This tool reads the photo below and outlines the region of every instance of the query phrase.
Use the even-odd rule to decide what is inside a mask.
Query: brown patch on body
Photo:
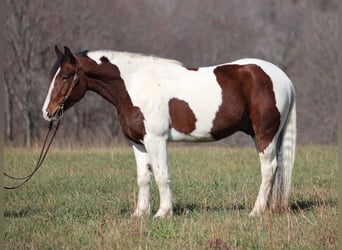
[[[172,98],[168,103],[169,107],[169,111],[171,122],[171,127],[180,132],[185,134],[189,134],[193,131],[194,131],[196,127],[195,124],[197,119],[196,118],[194,113],[187,102],[184,101],[176,98]]]
[[[103,56],[100,58],[100,61],[103,63],[110,63],[110,62],[107,57]]]
[[[218,66],[214,71],[218,83],[222,90],[222,103],[213,122],[211,133],[214,139],[220,139],[228,136],[238,131],[242,131],[256,138],[257,147],[259,152],[263,152],[272,140],[278,129],[280,124],[280,114],[276,106],[275,96],[273,90],[273,85],[269,76],[258,66],[253,64],[247,65],[228,65]]]

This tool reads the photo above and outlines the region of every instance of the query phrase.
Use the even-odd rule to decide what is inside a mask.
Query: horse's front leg
[[[150,192],[151,170],[151,163],[145,148],[143,145],[133,143],[133,149],[136,161],[137,167],[137,174],[138,194],[138,198],[136,208],[133,216],[140,217],[145,215],[150,216],[150,204],[151,196]]]
[[[167,217],[172,216],[173,212],[172,203],[172,194],[170,184],[170,179],[168,171],[168,164],[167,145],[166,138],[161,136],[157,136],[149,134],[147,134],[144,139],[144,143],[152,164],[153,173],[159,190],[160,198],[160,205],[158,210],[154,217],[166,218]]]

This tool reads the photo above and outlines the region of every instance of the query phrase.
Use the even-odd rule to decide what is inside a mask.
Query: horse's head
[[[81,67],[79,58],[72,54],[69,48],[64,47],[64,53],[55,45],[55,51],[57,56],[57,60],[54,68],[52,74],[53,77],[50,86],[48,93],[46,97],[45,102],[42,109],[44,119],[49,121],[59,119],[63,114],[63,112],[69,108],[78,101],[85,95],[87,88],[87,84]]]

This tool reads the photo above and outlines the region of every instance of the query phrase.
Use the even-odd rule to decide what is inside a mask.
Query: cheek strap
[[[78,69],[77,67],[73,78],[74,86],[76,86],[79,82]]]
[[[65,94],[63,102],[61,106],[62,106],[63,108],[64,104],[71,94],[71,93],[76,86],[77,86],[79,82],[78,69],[76,69],[73,79],[73,82],[72,83],[66,92],[66,94]]]

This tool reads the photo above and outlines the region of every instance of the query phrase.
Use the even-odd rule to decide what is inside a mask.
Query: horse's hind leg
[[[135,156],[137,167],[137,174],[138,194],[138,198],[137,202],[136,209],[133,215],[139,217],[145,215],[150,215],[150,204],[151,196],[150,192],[151,170],[151,164],[148,155],[144,146],[137,144],[133,144],[133,149]]]
[[[257,216],[262,214],[267,209],[269,200],[271,195],[273,182],[277,167],[276,148],[277,143],[277,139],[273,138],[272,142],[265,148],[263,152],[259,152],[259,156],[261,165],[261,171],[262,179],[261,184],[257,198],[253,209],[249,216]]]

